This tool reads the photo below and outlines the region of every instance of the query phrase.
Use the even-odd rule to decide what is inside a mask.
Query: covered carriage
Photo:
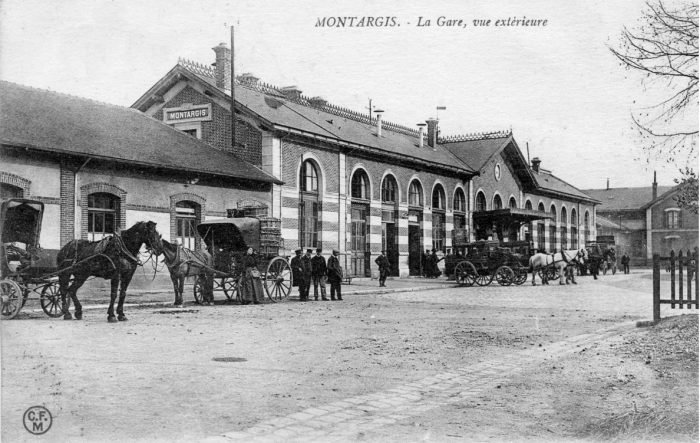
[[[213,259],[214,290],[221,290],[229,300],[240,298],[238,285],[243,272],[242,259],[248,248],[252,247],[257,254],[260,277],[268,298],[274,302],[283,301],[289,296],[292,286],[292,273],[288,258],[284,254],[279,219],[268,217],[235,217],[226,219],[206,221],[197,225],[197,231],[207,247]],[[202,304],[205,285],[203,277],[199,277],[194,284],[194,295],[197,302]]]
[[[43,311],[52,318],[63,315],[59,292],[55,261],[57,250],[41,250],[40,245],[40,237],[44,206],[40,201],[18,198],[0,200],[0,288],[1,314],[3,319],[12,319],[17,315],[31,294],[38,294]]]
[[[454,277],[457,283],[463,286],[471,286],[475,283],[480,286],[490,285],[495,279],[501,286],[508,286],[512,284],[521,285],[527,280],[528,261],[530,256],[530,247],[529,242],[517,241],[503,244],[498,241],[490,240],[481,240],[461,245],[459,254],[453,257],[455,263],[453,269]]]

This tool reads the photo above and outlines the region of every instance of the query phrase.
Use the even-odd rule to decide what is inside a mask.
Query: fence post
[[[654,254],[653,257],[653,319],[654,323],[660,322],[660,272],[659,265],[660,259],[659,254]]]
[[[696,265],[696,261],[695,261],[693,256],[689,250],[687,250],[687,302],[688,300],[687,307],[689,309],[691,309],[692,291],[692,280]]]
[[[700,301],[698,295],[698,272],[700,265],[698,261],[698,247],[695,247],[694,253],[695,267],[695,300],[695,305],[696,309],[700,309]]]
[[[671,283],[671,300],[675,300],[676,289],[675,280],[675,270],[676,266],[675,259],[675,254],[673,250],[671,250],[670,253],[670,261]]]
[[[678,289],[679,297],[682,301],[683,295],[683,254],[682,250],[679,250],[678,257],[678,264],[679,264],[678,268],[679,272],[678,274],[679,280],[679,284]],[[676,307],[676,303],[671,304],[672,309]],[[680,305],[680,309],[684,309],[682,303]]]

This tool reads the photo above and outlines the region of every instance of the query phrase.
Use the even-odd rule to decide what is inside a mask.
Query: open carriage
[[[18,198],[0,200],[0,286],[1,314],[3,319],[12,319],[17,315],[31,294],[38,294],[42,310],[51,317],[63,316],[55,260],[57,250],[42,250],[39,244],[44,207],[43,203],[33,200]]]
[[[264,217],[236,217],[202,222],[196,228],[211,254],[213,259],[214,291],[223,291],[227,299],[232,300],[240,298],[239,287],[240,278],[244,270],[241,264],[248,248],[252,247],[257,253],[259,271],[262,284],[269,299],[274,302],[283,301],[289,296],[292,286],[292,273],[288,258],[283,255],[279,219]],[[195,282],[194,289],[195,302],[203,303],[204,277],[199,276]]]
[[[512,284],[521,285],[527,280],[528,272],[528,262],[530,255],[530,243],[523,241],[518,241],[502,243],[492,240],[482,240],[471,243],[467,243],[458,246],[458,251],[464,254],[455,256],[454,275],[456,282],[463,286],[471,286],[475,283],[480,286],[490,285],[495,279],[501,286],[508,286]]]

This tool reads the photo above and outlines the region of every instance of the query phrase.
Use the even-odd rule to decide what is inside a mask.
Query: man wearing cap
[[[308,301],[310,287],[312,282],[312,270],[311,259],[312,249],[307,249],[305,254],[301,259],[303,266],[304,271],[305,291],[305,295],[304,300]]]
[[[385,254],[386,250],[382,250],[380,254],[374,262],[378,265],[379,271],[379,287],[385,287],[385,282],[389,271],[390,265],[389,261]]]
[[[311,258],[312,276],[314,287],[314,299],[318,301],[318,290],[320,285],[322,301],[327,301],[326,292],[327,267],[325,258],[322,255],[322,248],[316,248],[316,256]]]
[[[338,260],[339,252],[337,249],[332,249],[332,256],[328,258],[327,268],[328,280],[331,286],[330,292],[331,300],[336,300],[336,293],[337,295],[337,300],[342,300],[341,291],[341,283],[343,276],[343,270]]]
[[[298,287],[299,293],[299,297],[300,301],[306,301],[305,294],[306,288],[304,269],[304,265],[302,259],[302,249],[296,249],[295,252],[295,257],[292,258],[290,265],[292,269],[293,279],[293,284]]]

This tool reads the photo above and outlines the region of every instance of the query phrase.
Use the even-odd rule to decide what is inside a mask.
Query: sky
[[[369,102],[385,111],[383,119],[411,127],[437,115],[443,136],[511,129],[524,154],[542,159],[542,166],[581,189],[605,187],[608,177],[612,187],[649,186],[655,169],[660,184],[672,184],[680,165],[647,158],[631,120],[631,112],[662,97],[660,91],[645,89],[638,74],[624,70],[607,47],[617,47],[623,26],[636,27],[641,16],[644,0],[588,1],[529,0],[481,1],[304,1],[64,0],[3,0],[0,4],[0,79],[125,106],[132,104],[183,57],[206,64],[214,62],[213,47],[221,42],[230,43],[230,25],[235,27],[235,73],[251,72],[263,81],[278,86],[296,85],[308,96],[320,96],[337,105],[366,113]],[[316,27],[320,17],[395,17],[396,27]],[[495,26],[495,21],[509,17],[547,20],[546,27]],[[466,26],[437,26],[440,17],[465,21]],[[492,20],[488,26],[474,27],[474,20]],[[429,20],[432,26],[417,26]]]

